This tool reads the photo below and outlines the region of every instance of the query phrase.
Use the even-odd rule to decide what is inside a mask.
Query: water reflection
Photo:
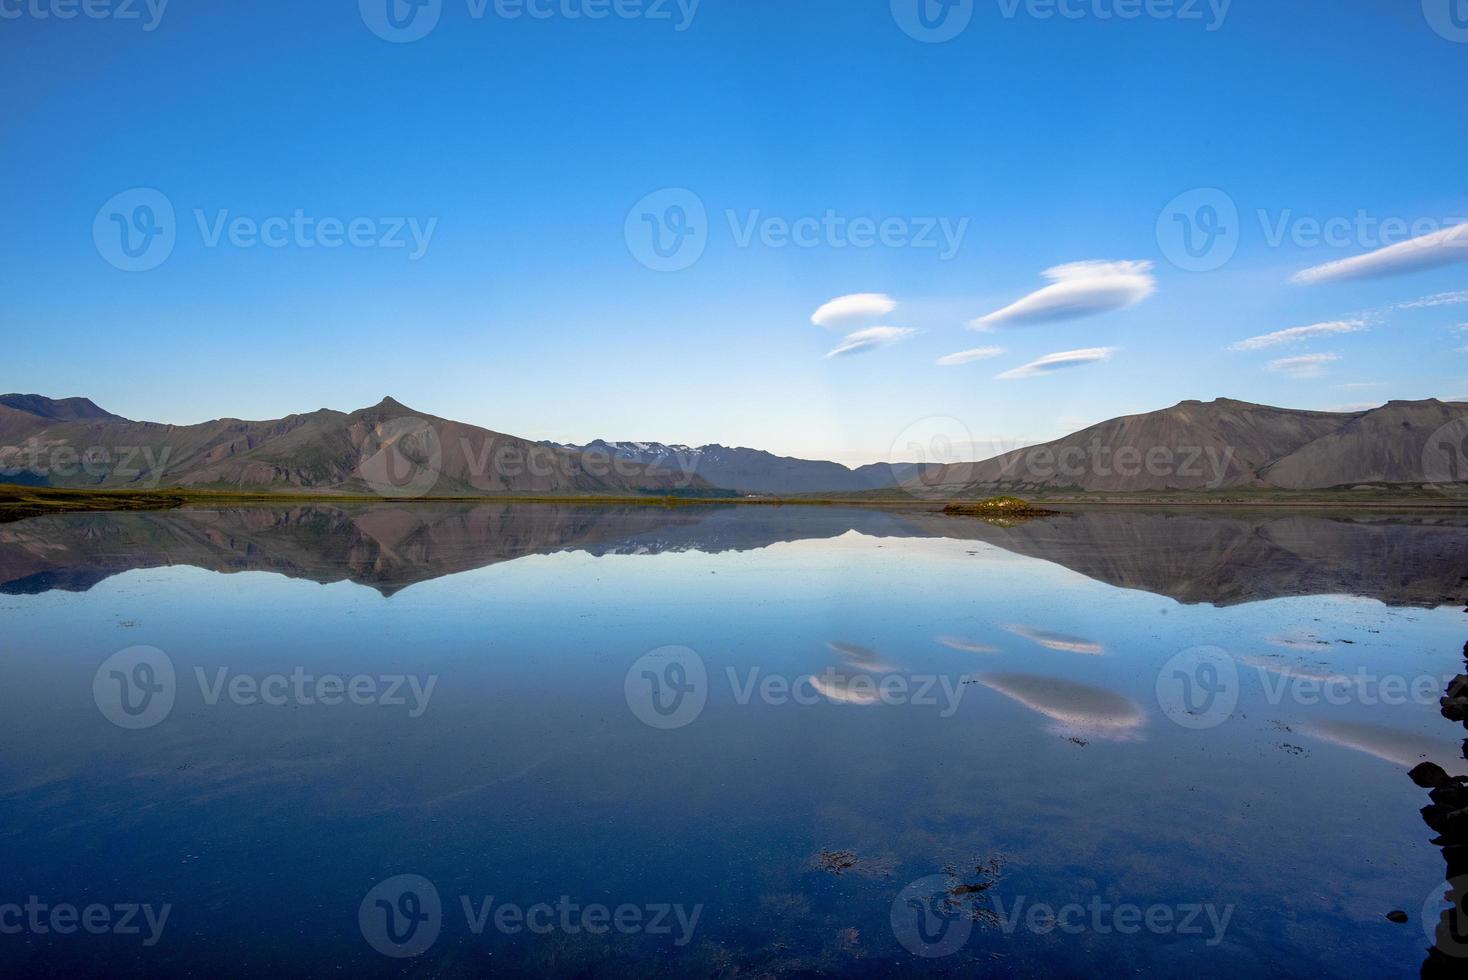
[[[869,675],[850,675],[835,671],[828,671],[821,675],[813,675],[810,679],[811,684],[822,696],[835,703],[869,706],[877,704],[880,699],[878,688]]]
[[[988,673],[979,678],[983,684],[1055,722],[1049,731],[1063,737],[1086,737],[1117,741],[1127,741],[1136,738],[1146,719],[1140,707],[1125,697],[1096,686],[1045,676],[1016,673]]]
[[[1006,528],[933,512],[790,507],[607,507],[584,505],[443,504],[348,506],[316,504],[37,517],[0,526],[0,593],[25,594],[54,590],[81,591],[129,569],[190,565],[222,572],[265,571],[326,583],[350,580],[389,596],[415,583],[532,555],[578,550],[596,555],[747,551],[793,541],[837,538],[852,532],[878,537],[970,540],[1054,563],[1108,584],[1165,595],[1185,603],[1233,604],[1283,596],[1345,594],[1373,597],[1391,605],[1433,606],[1455,601],[1468,560],[1468,518],[1457,516],[1207,514],[1125,510],[1064,513]],[[1103,652],[1093,641],[1021,626],[1017,634],[1052,649],[1091,654]],[[1289,633],[1275,638],[1285,646],[1319,647],[1319,640]]]
[[[1104,655],[1105,651],[1101,644],[1087,639],[1066,634],[1019,624],[1003,624],[1002,628],[1035,644],[1050,650],[1096,656]]]
[[[1240,664],[1271,673],[1287,679],[1307,681],[1321,685],[1330,685],[1337,688],[1357,686],[1365,682],[1364,675],[1351,676],[1328,670],[1301,664],[1291,664],[1271,657],[1250,655],[1238,658]]]
[[[1447,739],[1435,739],[1372,724],[1343,721],[1319,721],[1303,725],[1298,729],[1303,733],[1330,743],[1366,754],[1409,770],[1426,761],[1434,762],[1453,775],[1468,775],[1468,764],[1458,757],[1457,746]]]
[[[991,645],[954,636],[940,636],[935,638],[935,642],[948,648],[964,652],[983,654],[996,654],[1000,652],[998,648]]]
[[[1365,665],[1440,675],[1444,635],[1461,645],[1459,606],[1430,611],[1331,597],[1252,601],[1321,590],[1431,607],[1462,590],[1466,524],[1440,518],[1193,516],[1135,511],[1061,515],[1006,529],[931,513],[817,508],[311,505],[39,518],[0,527],[0,608],[6,639],[0,665],[0,854],[14,893],[90,897],[101,882],[121,897],[177,901],[181,944],[122,963],[74,954],[115,974],[215,973],[209,949],[228,948],[237,972],[373,975],[395,968],[362,942],[354,915],[368,888],[392,874],[420,874],[438,885],[449,910],[465,895],[707,903],[698,938],[687,950],[599,946],[596,938],[450,933],[412,969],[431,975],[628,975],[661,954],[674,975],[980,975],[1210,974],[1395,975],[1420,962],[1425,936],[1381,918],[1389,908],[1417,908],[1442,867],[1399,772],[1443,726],[1424,706],[1280,700],[1294,691],[1258,663],[1322,682]],[[1008,932],[984,925],[943,964],[906,958],[889,918],[902,885],[1003,854],[1005,902],[1215,903],[1238,911],[1221,946],[1179,936]],[[430,708],[211,701],[204,682],[295,675],[438,678]],[[1188,729],[1165,720],[1156,681],[1178,651],[1203,642],[1247,651],[1238,711],[1212,728]],[[110,654],[139,643],[167,651],[176,674],[175,708],[156,728],[123,732],[99,709],[93,681]],[[659,706],[696,705],[679,728],[651,726],[629,698],[628,678],[647,653],[677,647],[698,664],[655,694]],[[1312,724],[1312,736],[1363,750],[1281,755],[1279,733]],[[312,935],[305,965],[275,954],[278,935]],[[861,858],[845,875],[810,867],[815,851]],[[1373,915],[1380,932],[1342,915],[1339,895]],[[1331,646],[1272,648],[1265,637],[1330,641]]]
[[[859,645],[832,641],[828,641],[827,647],[852,666],[863,670],[878,673],[891,673],[897,669],[884,661],[881,656],[871,649]]]

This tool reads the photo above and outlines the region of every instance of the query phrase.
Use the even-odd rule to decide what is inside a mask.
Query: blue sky
[[[1296,276],[1468,220],[1468,31],[1420,0],[1160,1],[1136,18],[1114,16],[1128,0],[1060,0],[1066,17],[1041,0],[963,0],[948,16],[970,19],[949,41],[925,39],[905,1],[776,0],[619,0],[628,16],[586,17],[599,0],[531,0],[546,17],[512,16],[517,0],[440,0],[433,29],[413,42],[383,40],[385,0],[230,4],[93,0],[116,17],[58,19],[66,0],[0,0],[0,61],[9,93],[0,121],[1,198],[10,233],[0,238],[0,319],[6,338],[0,389],[88,397],[128,417],[179,423],[369,405],[388,393],[416,409],[534,438],[718,442],[860,463],[885,458],[915,425],[1000,449],[1122,414],[1222,396],[1317,410],[1400,398],[1467,397],[1468,246]],[[147,271],[126,271],[119,235],[138,216],[139,188],[155,190],[173,211],[171,253]],[[637,231],[674,220],[669,205],[697,201],[696,262],[661,272]],[[1197,272],[1177,246],[1178,216],[1207,223],[1222,200],[1228,262]],[[1044,287],[1056,267],[1069,284],[1061,320],[1043,295],[1017,316],[991,316]],[[825,217],[886,221],[887,240],[859,248]],[[816,326],[817,308],[856,293],[859,314]],[[778,222],[825,221],[804,246],[780,241]],[[357,242],[328,249],[326,224],[357,220]],[[848,336],[880,325],[879,342],[829,358]],[[939,358],[980,347],[1003,352],[947,367]],[[1316,242],[1308,219],[1337,220],[1332,242]],[[256,242],[250,224],[271,227],[279,248]],[[1236,349],[1242,340],[1323,325]],[[1024,368],[1057,354],[1065,369]]]

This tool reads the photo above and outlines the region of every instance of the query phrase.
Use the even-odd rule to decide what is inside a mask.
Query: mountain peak
[[[384,396],[378,403],[361,410],[365,412],[392,412],[404,414],[413,414],[413,410],[409,408],[391,396]]]
[[[36,394],[12,394],[0,395],[0,404],[10,408],[46,419],[62,421],[93,420],[127,421],[121,417],[106,411],[87,398],[75,397],[56,399]]]
[[[1208,401],[1198,399],[1189,399],[1181,401],[1175,407],[1202,407],[1206,406],[1217,407],[1247,407],[1251,408],[1266,407],[1258,404],[1228,397],[1217,397]]]

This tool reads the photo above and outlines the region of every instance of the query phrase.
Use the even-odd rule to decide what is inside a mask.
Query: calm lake
[[[1444,883],[1444,861],[1418,811],[1429,799],[1406,772],[1424,758],[1463,773],[1462,729],[1439,716],[1437,698],[1464,661],[1468,517],[1367,514],[1083,510],[1004,527],[932,513],[789,507],[618,508],[540,505],[385,505],[368,508],[318,506],[47,516],[0,526],[0,973],[374,975],[702,976],[891,975],[1417,976]]]

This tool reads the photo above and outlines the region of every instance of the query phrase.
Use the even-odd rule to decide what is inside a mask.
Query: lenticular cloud
[[[811,322],[818,326],[829,328],[849,327],[859,322],[879,318],[893,311],[897,305],[896,301],[886,294],[874,293],[859,293],[846,295],[833,299],[819,307],[811,317]]]
[[[1043,273],[1053,284],[1032,293],[1007,307],[972,321],[969,326],[983,330],[1007,324],[1037,323],[1088,316],[1120,309],[1137,304],[1156,291],[1151,261],[1132,261],[1084,261],[1065,264],[1047,270]]]
[[[1468,261],[1468,222],[1355,257],[1305,269],[1293,276],[1292,281],[1298,284],[1312,284],[1392,276]]]
[[[841,344],[826,354],[826,358],[841,357],[856,353],[899,342],[913,335],[917,331],[913,329],[888,326],[877,326],[849,334],[844,337]]]

